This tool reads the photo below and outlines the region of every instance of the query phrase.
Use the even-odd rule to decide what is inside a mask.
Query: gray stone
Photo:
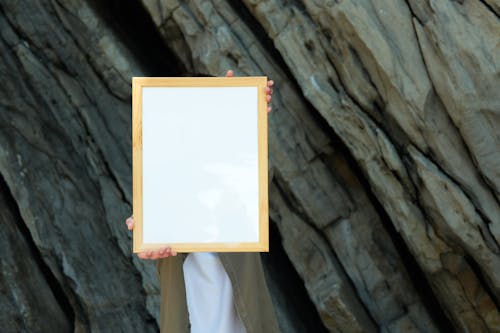
[[[271,260],[263,260],[283,332],[301,332],[307,327],[323,327],[332,332],[499,332],[500,152],[498,37],[500,33],[498,1],[363,0],[347,1],[211,0],[141,0],[120,3],[83,0],[23,2],[2,0],[0,4],[0,168],[0,216],[4,227],[0,233],[4,253],[0,325],[14,331],[141,332],[158,331],[159,289],[153,262],[144,262],[131,253],[131,235],[122,223],[131,211],[130,77],[178,74],[189,71],[220,75],[233,68],[237,75],[265,75],[274,80],[273,111],[269,116],[270,216],[276,225],[288,257],[310,301],[304,306],[287,304],[287,290]],[[310,313],[302,317],[319,323],[300,323],[293,313]]]

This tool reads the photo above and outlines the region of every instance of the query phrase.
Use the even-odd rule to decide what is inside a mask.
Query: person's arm
[[[154,250],[146,251],[138,253],[138,257],[142,259],[148,259],[152,260],[164,258],[177,255],[176,251],[172,250],[170,246],[165,246],[158,250]],[[272,80],[269,80],[265,89],[267,104],[268,102],[267,110],[268,114],[272,110],[269,104],[271,103],[273,90],[272,88],[274,83]],[[133,230],[134,224],[133,216],[129,216],[131,217],[127,218],[125,223],[127,224],[128,230]],[[234,73],[233,70],[228,70],[226,73],[226,77],[233,77]]]

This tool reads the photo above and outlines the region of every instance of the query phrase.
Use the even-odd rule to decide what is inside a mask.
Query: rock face
[[[131,210],[130,82],[132,76],[176,76],[188,71],[221,75],[231,67],[239,75],[267,75],[276,82],[269,124],[270,212],[274,235],[271,253],[262,256],[283,332],[500,332],[500,134],[499,3],[494,0],[473,1],[389,0],[330,1],[228,0],[199,1],[151,0],[110,1],[84,0],[22,2],[1,0],[0,7],[0,205],[2,265],[0,309],[1,332],[158,332],[159,291],[153,263],[141,261],[131,254],[131,238],[123,223]]]

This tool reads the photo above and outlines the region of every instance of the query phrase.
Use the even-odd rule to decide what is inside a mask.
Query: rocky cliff
[[[60,0],[26,1],[0,0],[0,213],[1,229],[0,324],[3,332],[158,332],[159,293],[154,265],[131,254],[131,237],[123,222],[131,211],[131,76],[177,76],[188,71],[223,75],[226,69],[234,69],[237,75],[266,75],[276,82],[269,125],[271,252],[262,256],[283,332],[500,332],[500,96],[499,2],[495,0],[303,0],[184,1],[168,0]]]

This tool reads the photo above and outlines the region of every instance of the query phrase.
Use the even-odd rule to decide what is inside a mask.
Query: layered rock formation
[[[132,76],[174,76],[190,71],[221,75],[230,67],[239,75],[267,75],[276,82],[272,112],[269,117],[270,205],[274,235],[271,253],[263,257],[283,332],[500,332],[499,300],[500,296],[500,131],[499,64],[499,4],[494,1],[369,0],[351,1],[283,1],[279,0],[209,1],[141,0],[125,1],[0,1],[0,73],[3,84],[0,94],[0,208],[3,276],[0,280],[0,323],[7,331],[146,332],[158,330],[158,289],[154,266],[131,255],[131,237],[122,223],[131,210],[130,84]],[[284,269],[291,273],[290,279],[279,275]]]

